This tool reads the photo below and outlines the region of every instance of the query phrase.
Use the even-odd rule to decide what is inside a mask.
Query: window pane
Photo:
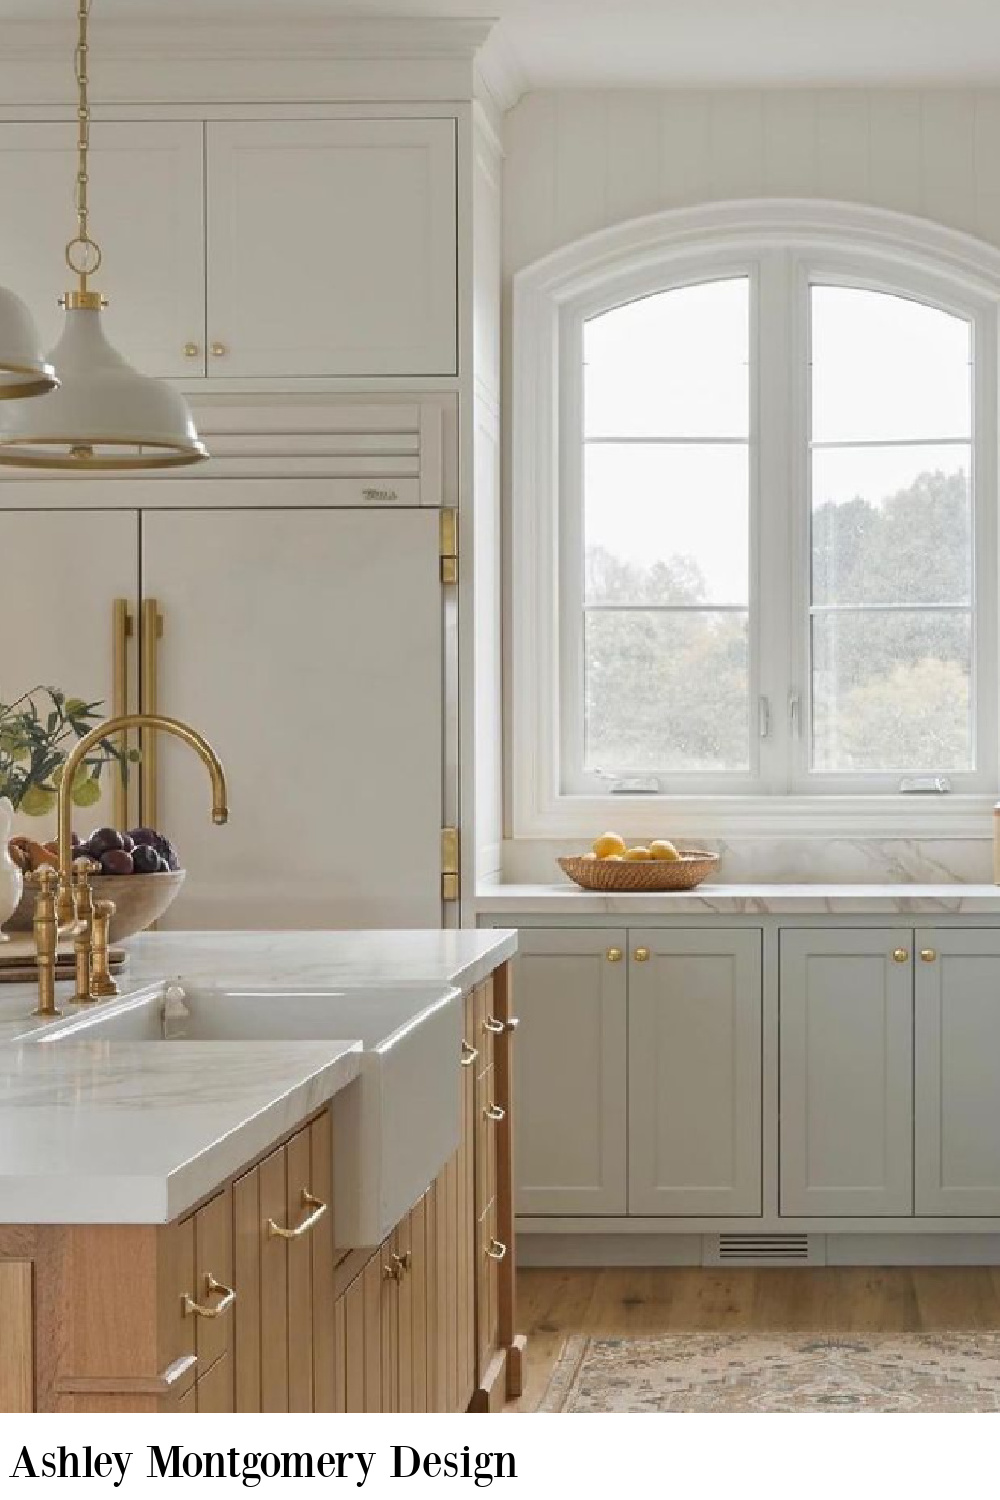
[[[837,286],[813,286],[811,294],[812,389],[813,437],[815,441],[847,441],[957,437],[971,437],[971,323],[934,307],[887,293]]]
[[[974,763],[971,686],[971,614],[967,611],[872,610],[817,614],[812,621],[813,673],[813,767],[819,772],[970,770]]]
[[[587,320],[584,329],[585,437],[628,436],[747,437],[749,430],[749,283],[745,277],[672,289],[639,299]]]
[[[748,704],[748,622],[746,612],[692,611],[669,612],[642,609],[589,611],[585,617],[585,759],[587,771],[706,771],[745,770],[749,763]]]
[[[748,454],[745,445],[598,444],[585,448],[585,515],[586,599],[591,602],[746,604],[748,600],[749,556]]]
[[[813,455],[812,514],[812,597],[815,604],[874,602],[951,603],[971,600],[972,560],[971,449],[966,445],[950,447],[837,448],[816,450]]]

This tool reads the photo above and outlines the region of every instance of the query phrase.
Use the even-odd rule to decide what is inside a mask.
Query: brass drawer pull
[[[505,1116],[505,1108],[494,1103],[484,1107],[483,1114],[484,1118],[489,1122],[498,1123],[504,1120]]]
[[[928,963],[934,962],[937,957],[937,953],[935,949],[931,948],[920,949],[920,957],[923,962]]]
[[[638,962],[645,962],[649,960],[650,956],[650,950],[645,947],[637,947],[634,952],[634,959]]]
[[[462,1043],[462,1056],[460,1065],[467,1068],[471,1066],[479,1056],[478,1049],[473,1046],[467,1040],[463,1038]]]
[[[267,1226],[269,1236],[290,1240],[299,1238],[311,1230],[327,1212],[328,1205],[304,1189],[301,1195],[302,1206],[313,1210],[303,1221],[294,1228],[281,1227],[272,1219],[268,1219]]]
[[[488,1016],[483,1023],[483,1028],[485,1032],[495,1035],[503,1034],[505,1030],[505,1026],[503,1022],[492,1016]]]
[[[907,963],[909,956],[908,950],[904,948],[898,948],[893,951],[892,957],[894,962],[898,964]]]
[[[620,962],[623,956],[622,950],[617,947],[609,947],[606,952],[606,958],[608,962],[613,963]]]
[[[498,1262],[503,1260],[507,1252],[507,1248],[505,1244],[494,1238],[492,1238],[485,1252],[488,1258]]]
[[[207,1297],[221,1292],[221,1300],[212,1307],[197,1303],[189,1294],[184,1294],[182,1301],[185,1315],[192,1315],[212,1319],[219,1317],[236,1301],[236,1291],[220,1282],[209,1272],[205,1277],[205,1289]]]
[[[407,1251],[401,1256],[395,1253],[391,1253],[392,1265],[382,1265],[382,1276],[385,1281],[393,1280],[400,1284],[404,1275],[409,1272],[412,1266],[412,1253]]]

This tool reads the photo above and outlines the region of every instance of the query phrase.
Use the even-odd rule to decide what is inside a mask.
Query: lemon
[[[71,792],[72,802],[78,807],[89,807],[97,803],[100,799],[101,792],[98,777],[88,776],[81,779],[78,775],[74,780]]]
[[[624,860],[630,862],[643,862],[650,861],[653,857],[649,849],[644,846],[636,846],[627,849],[623,856]]]
[[[662,839],[652,840],[649,849],[650,855],[654,860],[669,861],[677,861],[680,857],[679,852],[670,840]]]
[[[26,790],[20,801],[19,810],[27,816],[43,816],[52,810],[56,802],[56,794],[54,790],[47,789],[43,786],[33,785]]]
[[[624,854],[626,847],[625,841],[615,832],[605,832],[594,841],[592,848],[596,857],[601,859]]]
[[[625,855],[618,853],[613,853],[603,857],[606,862],[623,862]]]

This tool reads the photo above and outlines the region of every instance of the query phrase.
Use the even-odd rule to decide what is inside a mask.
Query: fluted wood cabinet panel
[[[516,1209],[521,1214],[623,1214],[626,1210],[627,1160],[627,995],[626,932],[620,929],[572,930],[522,929],[515,971],[517,1002],[526,1044],[519,1048],[514,1098]]]
[[[760,1215],[762,1188],[761,1107],[761,940],[759,932],[633,930],[629,934],[629,1211],[634,1214],[694,1215],[709,1214]]]
[[[931,1215],[1000,1215],[1000,932],[924,928],[916,932],[915,999],[915,1213]]]
[[[456,126],[448,119],[316,120],[212,122],[207,126],[209,347],[220,343],[225,353],[209,360],[210,373],[236,376],[357,375],[453,375],[457,369]]]
[[[33,1268],[30,1260],[0,1262],[0,1329],[2,1333],[3,1353],[0,1359],[0,1411],[11,1414],[29,1412],[34,1409],[34,1334],[33,1311]]]
[[[912,929],[813,929],[782,932],[780,979],[780,1209],[784,1215],[909,1215],[913,1210],[913,1002]]]

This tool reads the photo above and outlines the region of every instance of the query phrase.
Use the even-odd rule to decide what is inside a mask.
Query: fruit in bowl
[[[163,914],[175,898],[186,878],[176,848],[169,838],[146,825],[123,831],[106,825],[93,831],[85,840],[73,833],[73,864],[87,860],[95,899],[110,899],[117,907],[110,926],[111,942],[118,942],[148,927]],[[9,841],[10,855],[26,875],[45,865],[58,866],[58,846],[55,840],[43,844],[17,835]],[[33,921],[34,891],[27,885],[18,906],[6,926],[7,931],[30,931]]]
[[[673,842],[667,839],[654,839],[646,845],[642,844],[629,847],[619,834],[610,831],[602,834],[593,842],[591,851],[582,857],[588,859],[592,857],[600,860],[621,859],[627,862],[675,861],[682,857]]]

